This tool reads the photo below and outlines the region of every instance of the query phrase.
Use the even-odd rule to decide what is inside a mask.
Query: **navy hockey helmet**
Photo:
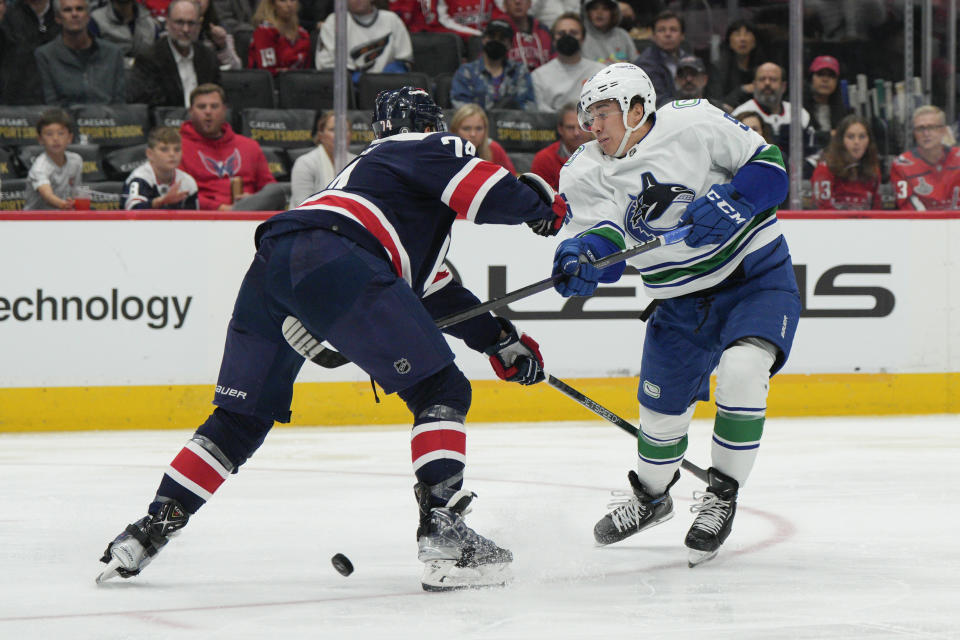
[[[377,139],[403,133],[424,132],[427,127],[431,127],[434,131],[447,131],[442,109],[436,104],[427,91],[409,85],[398,89],[380,91],[376,97],[372,123],[373,130]]]

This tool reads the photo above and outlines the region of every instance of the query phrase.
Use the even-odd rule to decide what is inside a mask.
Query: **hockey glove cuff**
[[[544,218],[527,221],[526,224],[538,235],[549,237],[555,236],[563,225],[566,215],[566,203],[560,195],[539,175],[527,172],[517,177],[518,181],[534,190],[544,204],[551,208],[553,215],[549,218]]]
[[[603,270],[593,267],[590,262],[597,259],[591,247],[583,238],[571,238],[561,242],[556,251],[553,266],[552,275],[565,276],[555,283],[554,287],[563,297],[578,296],[590,296],[596,291]]]
[[[695,248],[710,244],[722,244],[744,228],[747,222],[754,216],[755,206],[739,194],[731,184],[714,184],[703,197],[697,199],[689,205],[681,217],[681,224],[692,224],[692,229],[685,239],[687,245]]]
[[[489,357],[492,366],[498,377],[504,380],[530,386],[544,380],[543,361],[537,342],[525,334],[517,332],[515,327],[507,319],[496,317],[502,329],[507,335],[484,351]]]

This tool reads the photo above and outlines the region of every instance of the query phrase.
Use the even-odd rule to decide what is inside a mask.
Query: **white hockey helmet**
[[[618,158],[622,156],[626,142],[632,132],[640,128],[656,110],[656,93],[651,81],[645,72],[639,67],[630,63],[616,63],[608,66],[595,74],[583,85],[578,106],[578,119],[583,130],[590,131],[594,117],[587,110],[593,104],[609,100],[616,100],[621,108],[624,127],[626,131],[616,154]],[[631,102],[638,96],[643,102],[644,115],[637,125],[630,127],[627,120]]]

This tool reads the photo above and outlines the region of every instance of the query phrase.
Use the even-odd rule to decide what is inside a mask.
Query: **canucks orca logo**
[[[655,236],[676,226],[676,220],[663,224],[655,224],[673,204],[688,205],[694,200],[695,192],[682,184],[659,183],[651,172],[644,172],[641,176],[641,191],[635,196],[629,195],[629,203],[626,209],[624,221],[626,230],[638,241],[649,241]]]

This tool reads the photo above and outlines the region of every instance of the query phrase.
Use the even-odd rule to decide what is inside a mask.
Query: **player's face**
[[[198,133],[208,138],[218,137],[226,120],[226,106],[217,92],[196,96],[189,110],[191,122]]]
[[[456,134],[472,143],[475,147],[479,148],[485,140],[487,136],[486,126],[481,116],[475,115],[463,119]]]
[[[278,19],[285,21],[289,20],[296,15],[298,8],[298,4],[297,0],[274,0],[275,6],[275,11]]]
[[[580,127],[576,112],[572,111],[566,111],[558,128],[558,133],[562,143],[570,153],[591,138],[591,135]]]
[[[594,134],[603,152],[608,155],[614,155],[617,150],[626,131],[623,121],[623,114],[618,105],[615,101],[606,101],[590,105],[586,111],[592,118],[589,131]]]
[[[754,34],[745,27],[742,27],[732,32],[729,37],[729,44],[731,49],[735,54],[744,56],[749,54],[756,46],[756,39]]]
[[[838,82],[838,77],[832,70],[824,69],[813,74],[811,78],[811,87],[814,93],[823,96],[829,96],[836,90]]]
[[[870,140],[868,131],[861,123],[854,123],[847,128],[843,135],[843,145],[847,152],[853,160],[858,161],[863,157],[869,145]]]
[[[62,154],[66,149],[68,145],[72,143],[73,136],[70,130],[66,127],[60,124],[47,124],[42,130],[39,136],[39,140],[48,154]]]
[[[653,38],[654,44],[665,51],[670,52],[676,51],[682,42],[684,37],[679,20],[673,18],[661,20],[656,23],[653,33]]]
[[[922,150],[932,150],[943,144],[943,140],[945,129],[945,125],[938,114],[923,114],[915,117],[913,122],[915,139],[918,147]]]
[[[169,143],[158,143],[155,147],[151,148],[148,147],[146,151],[147,158],[155,168],[165,172],[171,172],[179,166],[182,158],[182,154],[181,145]]]

